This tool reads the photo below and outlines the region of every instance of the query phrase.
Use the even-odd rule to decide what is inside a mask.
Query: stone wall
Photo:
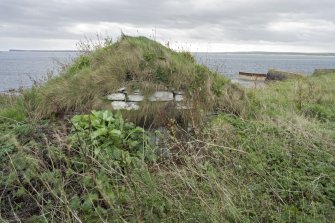
[[[107,99],[111,101],[112,108],[115,110],[140,110],[140,103],[143,101],[148,101],[153,103],[158,102],[175,102],[176,109],[189,109],[189,107],[184,104],[185,102],[184,93],[179,91],[157,91],[148,97],[145,97],[139,90],[135,90],[129,95],[126,88],[120,88],[117,92],[107,95]]]

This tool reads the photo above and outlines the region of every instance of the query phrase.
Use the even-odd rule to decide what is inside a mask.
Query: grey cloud
[[[78,24],[88,23],[93,25],[102,22],[131,25],[135,28],[154,28],[168,30],[181,30],[190,40],[209,41],[221,41],[252,42],[263,41],[293,44],[309,42],[316,45],[320,42],[332,42],[335,34],[334,24],[335,18],[335,0],[294,0],[215,0],[206,2],[197,0],[169,0],[165,1],[149,0],[100,0],[96,1],[82,0],[67,1],[63,0],[1,0],[0,5],[0,38],[25,38],[80,39],[84,34],[74,33],[69,30]],[[297,23],[301,29],[286,29],[278,30],[271,28],[271,24],[286,24],[291,25]],[[170,37],[179,38],[171,32]],[[323,28],[318,28],[321,24]],[[301,26],[298,24],[307,24]]]

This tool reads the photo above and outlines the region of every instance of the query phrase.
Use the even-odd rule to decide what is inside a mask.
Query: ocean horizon
[[[315,69],[324,69],[335,68],[335,53],[314,53],[292,52],[273,52],[251,51],[249,52],[192,52],[197,62],[206,66],[213,70],[218,72],[235,81],[238,79],[238,72],[265,73],[270,69],[276,69],[285,71],[302,73],[306,75],[312,74]],[[73,50],[30,50],[12,49],[7,51],[0,51],[0,91],[5,91],[11,89],[16,89],[22,87],[26,88],[31,86],[34,82],[42,79],[49,74],[58,75],[60,71],[60,65],[70,63],[83,51]]]
[[[290,55],[310,55],[329,56],[335,56],[335,52],[298,52],[282,51],[284,52],[276,51],[213,51],[209,52],[203,51],[191,51],[191,53],[200,53],[221,54],[251,54],[249,55],[256,54],[269,54]],[[84,52],[81,50],[61,49],[57,50],[47,49],[10,49],[6,50],[0,50],[0,52]]]

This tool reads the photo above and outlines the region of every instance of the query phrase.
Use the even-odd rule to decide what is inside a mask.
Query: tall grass
[[[166,131],[160,133],[158,150],[154,160],[142,159],[140,153],[133,154],[127,150],[135,145],[150,146],[145,140],[128,140],[128,134],[122,137],[123,127],[106,130],[106,125],[111,128],[109,117],[101,115],[105,121],[97,122],[85,115],[84,135],[74,127],[73,120],[56,118],[49,114],[43,121],[39,115],[56,111],[77,108],[83,113],[92,108],[92,99],[100,98],[104,90],[119,86],[118,77],[108,73],[114,71],[111,67],[95,76],[94,64],[101,60],[110,60],[107,64],[122,63],[105,58],[111,51],[106,50],[102,59],[89,54],[89,66],[82,57],[71,67],[77,71],[54,79],[46,85],[26,92],[18,98],[1,97],[0,120],[0,204],[0,220],[6,222],[288,222],[335,222],[335,150],[335,96],[335,73],[282,82],[274,82],[261,89],[242,89],[233,85],[213,81],[203,89],[211,89],[211,94],[218,95],[213,104],[218,115],[195,123],[192,130],[188,132],[174,119],[166,118]],[[146,44],[142,39],[130,39],[126,42],[112,47],[135,49],[134,54],[126,53],[130,57],[137,57],[137,45]],[[181,68],[184,62],[191,60],[187,55],[172,54]],[[101,152],[118,144],[117,150],[110,154]],[[197,72],[186,63],[186,67],[179,69],[187,72]],[[189,120],[196,119],[197,113],[189,112]],[[116,79],[115,83],[103,83],[112,76]],[[85,88],[101,82],[101,88]],[[125,126],[127,121],[120,121],[116,125]],[[152,133],[143,133],[143,139],[147,134],[156,135]],[[205,68],[197,67],[203,71],[208,72]],[[103,137],[97,139],[95,133]],[[152,56],[149,52],[147,61]],[[122,153],[114,153],[122,149]],[[158,81],[165,80],[163,76]]]

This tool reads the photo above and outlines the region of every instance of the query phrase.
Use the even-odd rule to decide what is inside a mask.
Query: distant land
[[[245,51],[237,52],[239,51],[235,52],[191,52],[194,53],[201,53],[220,54],[246,54],[265,55],[300,55],[319,56],[335,56],[335,53],[320,53],[322,52],[315,53],[295,52],[278,52],[258,51]],[[79,50],[31,50],[13,49],[9,49],[9,52],[82,52]],[[1,52],[5,52],[7,51],[3,51]]]
[[[9,52],[81,52],[78,50],[30,50],[14,49],[9,49]]]
[[[327,56],[335,56],[335,53],[314,53],[296,52],[277,52],[259,51],[243,51],[241,52],[198,52],[201,53],[224,54],[247,54],[264,55],[302,55]]]

